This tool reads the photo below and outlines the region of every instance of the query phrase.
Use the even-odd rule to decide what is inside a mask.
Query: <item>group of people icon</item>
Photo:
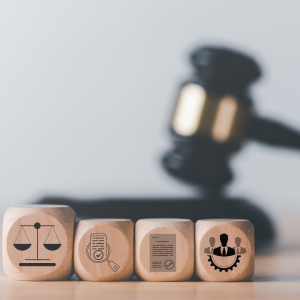
[[[228,240],[228,235],[224,233],[220,235],[220,239],[221,245],[222,246],[214,248],[215,244],[215,240],[214,236],[209,238],[210,247],[204,248],[204,252],[208,254],[212,254],[218,256],[230,256],[238,254],[242,254],[246,253],[246,249],[243,247],[241,247],[241,238],[236,236],[235,241],[236,247],[232,248],[227,246]]]

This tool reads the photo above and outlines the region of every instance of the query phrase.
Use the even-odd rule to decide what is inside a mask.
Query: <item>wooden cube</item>
[[[73,273],[73,246],[74,226],[76,218],[76,214],[69,206],[59,205],[28,205],[22,206],[11,207],[5,212],[3,224],[3,239],[2,243],[3,251],[3,263],[4,271],[9,278],[16,280],[64,280],[69,278]]]
[[[113,281],[128,280],[133,276],[134,270],[134,223],[128,219],[85,219],[78,222],[75,236],[74,247],[74,262],[75,272],[78,277],[84,280],[95,281]]]
[[[149,281],[186,281],[191,279],[194,273],[194,224],[191,220],[183,219],[141,219],[136,224],[135,249],[135,274],[141,279]]]
[[[245,281],[250,279],[254,273],[254,261],[255,257],[254,238],[254,227],[251,222],[247,220],[231,219],[209,219],[197,221],[196,226],[195,240],[196,246],[196,262],[195,273],[198,278],[205,281]]]

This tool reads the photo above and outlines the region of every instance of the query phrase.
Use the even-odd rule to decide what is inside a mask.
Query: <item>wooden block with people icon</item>
[[[85,219],[78,222],[75,236],[74,247],[74,266],[76,275],[83,280],[94,281],[113,281],[128,280],[133,276],[134,270],[134,223],[128,219]]]
[[[185,219],[143,219],[136,222],[135,267],[135,274],[141,279],[148,281],[186,281],[191,279],[194,273],[194,224],[191,220]]]
[[[3,265],[4,271],[9,278],[16,280],[67,280],[73,273],[73,246],[74,226],[76,218],[76,214],[69,206],[61,205],[25,205],[23,206],[10,207],[5,213],[3,223],[3,239],[2,243],[3,255]]]
[[[207,220],[199,220],[196,224],[195,240],[196,246],[196,262],[195,273],[198,278],[205,281],[245,281],[250,279],[254,273],[254,259],[255,255],[254,242],[254,228],[251,222],[247,220],[231,219],[209,219]]]

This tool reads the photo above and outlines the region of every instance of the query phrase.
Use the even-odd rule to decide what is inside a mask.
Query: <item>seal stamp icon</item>
[[[168,270],[169,270],[173,269],[175,265],[173,260],[166,260],[164,264],[165,268]]]
[[[102,260],[102,259],[104,255],[102,251],[101,250],[97,250],[93,253],[93,257],[97,260]]]

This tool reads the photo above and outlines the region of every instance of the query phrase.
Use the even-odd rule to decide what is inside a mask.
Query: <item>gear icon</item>
[[[240,263],[239,257],[240,259],[241,255],[237,255],[236,259],[232,265],[228,267],[223,267],[225,268],[216,265],[213,260],[211,255],[208,255],[209,259],[208,260],[215,269],[216,271],[218,268],[221,273],[223,271],[228,272],[228,270],[234,271],[232,270],[234,269],[232,268],[237,267],[237,263]]]

